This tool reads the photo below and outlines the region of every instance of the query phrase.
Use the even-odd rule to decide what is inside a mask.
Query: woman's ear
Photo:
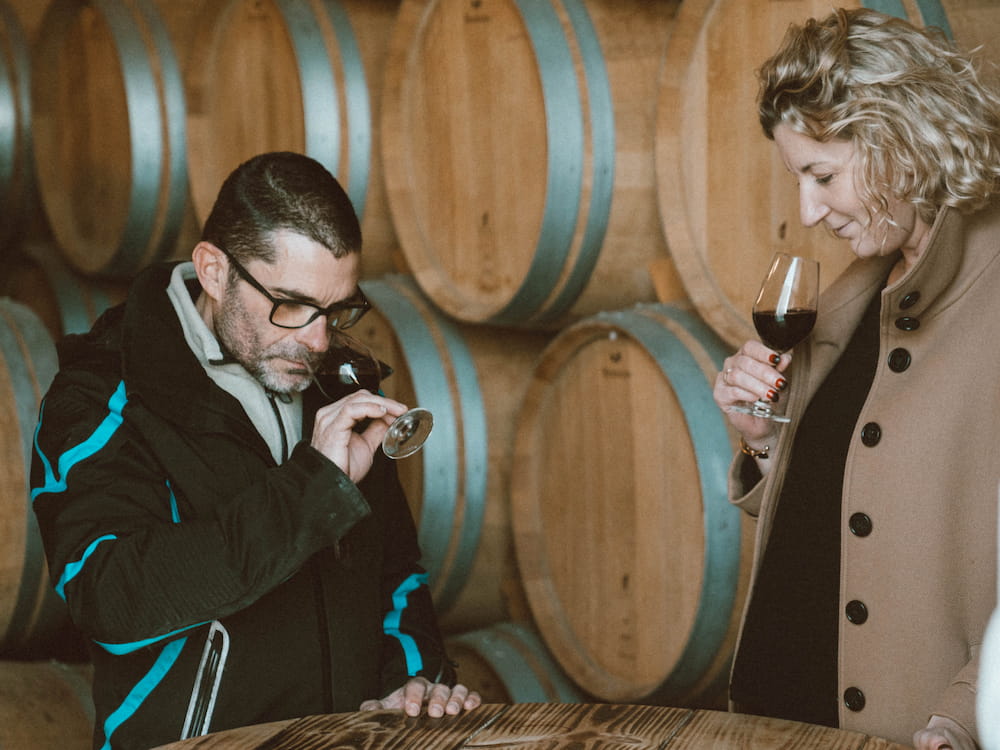
[[[222,299],[225,291],[229,268],[228,260],[219,248],[209,242],[201,241],[192,250],[192,259],[200,285],[206,294],[217,301]]]

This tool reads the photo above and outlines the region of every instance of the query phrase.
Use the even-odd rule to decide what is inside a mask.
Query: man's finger
[[[418,716],[421,711],[423,703],[427,694],[427,689],[429,685],[425,680],[416,679],[412,679],[405,685],[404,698],[404,710],[407,715],[414,716]]]

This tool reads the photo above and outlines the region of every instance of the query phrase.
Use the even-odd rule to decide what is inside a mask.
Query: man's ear
[[[229,268],[228,260],[219,248],[209,242],[201,241],[192,250],[192,259],[200,285],[206,294],[217,301],[222,299],[225,291]]]

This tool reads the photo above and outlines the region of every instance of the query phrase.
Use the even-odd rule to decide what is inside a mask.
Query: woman
[[[868,10],[841,11],[790,29],[780,49],[760,70],[760,123],[799,185],[801,220],[808,226],[822,225],[847,242],[858,257],[821,297],[817,323],[809,339],[782,356],[751,340],[726,360],[715,382],[714,397],[742,438],[729,480],[732,501],[758,520],[752,583],[733,667],[730,699],[735,710],[854,729],[923,748],[976,748],[975,690],[979,643],[996,600],[997,491],[1000,468],[1000,204],[1000,100],[981,83],[968,59],[956,53],[942,35]],[[730,410],[734,404],[760,398],[774,400],[792,421],[783,425]]]

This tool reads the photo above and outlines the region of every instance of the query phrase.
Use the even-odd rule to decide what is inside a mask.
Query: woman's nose
[[[825,204],[808,185],[802,185],[799,190],[800,196],[800,219],[802,224],[806,227],[812,227],[818,224],[828,213],[829,209]]]

